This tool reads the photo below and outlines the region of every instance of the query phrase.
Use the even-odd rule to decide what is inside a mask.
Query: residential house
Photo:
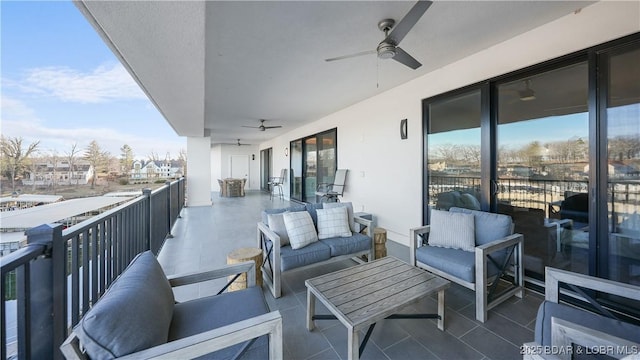
[[[88,184],[91,179],[94,175],[94,168],[91,164],[84,160],[78,159],[71,167],[67,160],[61,160],[54,164],[48,161],[38,162],[25,171],[25,176],[22,180],[23,185],[27,186],[31,185],[40,186],[69,185],[83,185]]]
[[[184,172],[181,162],[173,160],[158,161],[148,160],[150,161],[139,160],[133,161],[131,172],[131,179],[173,179],[181,177]]]

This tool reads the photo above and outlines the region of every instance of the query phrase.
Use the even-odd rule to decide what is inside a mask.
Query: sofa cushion
[[[266,209],[261,212],[262,221],[264,224],[268,224],[268,214],[277,214],[287,212],[294,212],[305,211],[306,209],[305,205],[296,205],[286,208]]]
[[[302,212],[285,212],[283,216],[286,229],[289,236],[290,244],[293,249],[300,249],[318,240],[317,233],[310,215],[308,212],[300,211]]]
[[[455,277],[471,283],[475,283],[475,252],[464,251],[457,249],[446,248],[431,246],[423,246],[416,249],[416,259],[420,262],[452,275]],[[488,276],[492,276],[498,274],[498,269],[491,261],[487,261]],[[493,257],[498,263],[503,263],[505,254],[501,253]]]
[[[544,346],[551,346],[551,318],[554,317],[561,319],[617,337],[635,342],[640,344],[640,326],[635,325],[606,317],[570,306],[549,301],[544,301],[540,306],[538,310],[535,326],[535,341]]]
[[[319,239],[326,239],[336,237],[350,237],[352,234],[349,225],[347,207],[336,207],[338,208],[324,209],[318,209],[316,210],[318,218],[317,225]]]
[[[323,209],[323,203],[307,203],[306,206],[306,210],[310,215],[313,221],[314,225],[317,229],[317,210],[319,209]]]
[[[457,212],[442,211],[433,209],[430,213],[429,245],[455,249],[460,249],[466,251],[475,251],[474,215]]]
[[[331,257],[331,252],[329,247],[325,244],[319,241],[311,244],[303,248],[295,250],[290,247],[292,246],[285,246],[281,248],[281,272],[327,260]]]
[[[78,336],[82,345],[92,359],[98,359],[118,357],[149,348],[167,342],[175,301],[171,287],[159,263],[149,250],[135,257],[125,270],[109,288],[99,301],[84,315],[74,330]]]
[[[347,209],[348,216],[350,229],[352,232],[358,232],[358,229],[356,227],[356,223],[355,223],[353,206],[351,202],[337,202],[335,203],[323,203],[323,209],[329,209],[339,207],[346,207]]]
[[[214,329],[267,313],[269,310],[260,287],[250,287],[250,288],[197,299],[175,305],[173,317],[169,333],[169,342]],[[247,350],[242,359],[268,359],[268,336],[266,335],[257,339]],[[248,345],[248,341],[218,351],[200,358],[203,359],[227,359],[231,358],[244,347]]]
[[[505,237],[512,234],[512,220],[510,216],[506,215],[473,210],[455,207],[453,207],[448,211],[461,213],[473,214],[475,219],[475,239],[476,245],[483,245],[488,243]]]
[[[330,249],[330,256],[337,256],[351,254],[358,252],[369,250],[371,249],[371,238],[363,234],[355,232],[351,237],[337,237],[325,239],[321,239],[320,242],[327,245]]]
[[[284,221],[283,212],[278,214],[267,214],[268,221],[267,226],[280,237],[280,246],[288,245],[290,242],[289,238]]]

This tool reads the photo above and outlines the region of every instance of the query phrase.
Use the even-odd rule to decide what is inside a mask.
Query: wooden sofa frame
[[[419,267],[439,276],[454,282],[467,288],[475,292],[476,314],[476,319],[481,322],[486,322],[488,311],[513,295],[522,298],[524,294],[524,267],[523,260],[524,252],[523,248],[524,240],[523,235],[519,234],[513,234],[501,239],[482,245],[475,246],[475,283],[469,282],[459,278],[416,260],[416,252],[417,248],[423,246],[423,242],[427,238],[422,236],[430,233],[430,225],[426,225],[419,227],[410,229],[410,259],[411,265]],[[515,245],[514,256],[513,274],[515,286],[494,299],[489,300],[488,286],[494,281],[499,281],[499,279],[493,279],[487,275],[487,260],[489,255],[500,250],[506,249]]]
[[[624,359],[640,359],[640,344],[623,339],[561,319],[553,317],[551,321],[551,327],[552,349],[567,349],[575,344],[587,347],[611,347],[615,349],[637,349],[638,353],[626,355],[622,354],[606,354]],[[560,292],[560,283],[570,284],[583,288],[636,300],[640,300],[640,287],[636,286],[559,269],[545,267],[545,300],[559,304]],[[523,359],[571,359],[571,352],[567,351],[560,353],[547,353],[541,345],[534,342],[524,343],[522,349]]]
[[[121,357],[118,359],[162,359],[193,358],[208,354],[245,341],[251,340],[264,335],[269,335],[269,360],[283,359],[283,328],[281,314],[276,310],[268,313],[184,338],[173,341]],[[247,287],[256,286],[256,269],[254,260],[202,272],[175,275],[167,277],[172,287],[184,286],[235,275],[243,273],[247,273]],[[77,335],[73,331],[60,348],[66,359],[84,360],[89,358],[81,349]]]
[[[282,275],[281,264],[280,237],[265,224],[262,222],[257,222],[257,244],[258,248],[262,249],[264,258],[263,262],[262,271],[264,282],[268,287],[275,299],[281,297],[282,293],[281,281]],[[373,233],[373,227],[374,221],[360,217],[354,216],[355,223],[363,227],[366,235],[371,238],[371,246],[369,250],[332,257],[326,260],[289,270],[287,272],[297,271],[310,268],[320,264],[325,264],[350,258],[359,263],[365,262],[362,258],[363,254],[367,256],[367,261],[374,260],[375,248]],[[265,239],[271,241],[272,248],[268,249],[267,248]],[[270,252],[274,255],[272,262],[269,256]],[[264,266],[268,264],[270,269]]]

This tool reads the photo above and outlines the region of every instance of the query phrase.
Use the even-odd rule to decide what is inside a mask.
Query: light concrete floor
[[[537,309],[543,298],[529,290],[523,299],[512,298],[489,312],[489,319],[483,324],[475,320],[474,294],[469,290],[454,284],[447,290],[446,301],[445,332],[439,331],[434,320],[386,320],[378,322],[361,359],[514,359],[523,357],[519,353],[522,343],[532,341]],[[222,198],[216,193],[212,194],[214,206],[185,208],[172,231],[173,237],[167,239],[158,257],[167,275],[199,271],[224,265],[228,253],[239,247],[255,247],[257,243],[256,223],[261,219],[261,210],[268,208],[288,207],[291,203],[275,198],[270,201],[268,192],[248,191],[245,197]],[[283,273],[283,296],[275,300],[264,286],[265,297],[271,309],[280,311],[283,317],[285,358],[297,360],[318,359],[346,359],[347,335],[346,329],[336,320],[317,321],[316,329],[310,333],[305,327],[306,293],[303,280],[354,265],[351,260]],[[176,291],[176,299],[180,301],[195,297],[215,294],[224,285],[224,281],[215,281],[196,287],[186,287]],[[406,312],[436,312],[437,301],[433,296],[409,307]],[[408,262],[408,248],[389,240],[387,244],[388,254]],[[319,302],[316,311],[320,313],[329,313]]]

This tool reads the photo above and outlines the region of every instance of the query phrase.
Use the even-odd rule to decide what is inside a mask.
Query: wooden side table
[[[383,228],[375,228],[373,232],[374,248],[374,255],[375,259],[379,259],[387,256],[386,242],[387,240],[387,231]]]
[[[262,250],[257,248],[240,248],[230,252],[227,256],[227,264],[234,264],[253,260],[256,265],[256,285],[261,287],[263,282],[261,268],[263,257]],[[246,274],[242,274],[229,286],[228,291],[234,291],[248,288],[247,287],[247,279]],[[233,279],[234,276],[230,276],[229,281]]]

